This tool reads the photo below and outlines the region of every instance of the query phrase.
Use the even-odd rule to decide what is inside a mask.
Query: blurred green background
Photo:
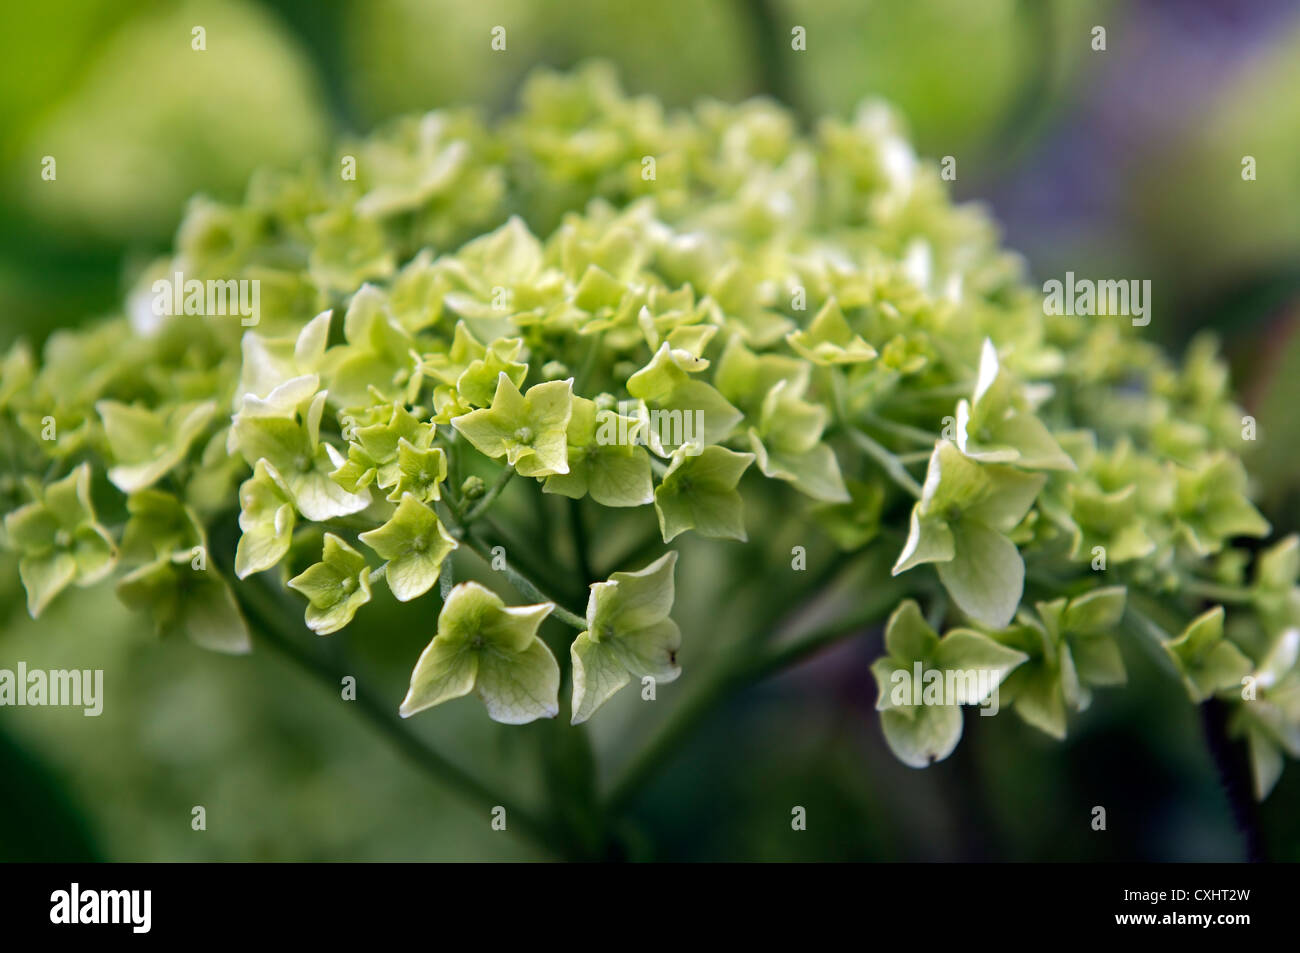
[[[192,3],[62,0],[47,4],[7,4],[0,19],[0,346],[117,310],[132,273],[166,246],[191,194],[236,198],[253,168],[293,165],[344,132],[363,132],[390,115],[465,102],[502,112],[530,68],[604,57],[617,65],[628,88],[676,103],[774,93],[807,118],[880,95],[899,105],[922,154],[957,158],[957,195],[988,202],[1038,282],[1064,271],[1152,279],[1156,304],[1152,330],[1176,351],[1201,328],[1219,333],[1262,437],[1253,464],[1267,513],[1281,533],[1300,525],[1300,336],[1300,9],[1290,0],[763,0],[659,0],[649,4],[535,0],[204,0]],[[74,710],[5,708],[0,716],[0,859],[223,860],[533,859],[540,856],[411,764],[338,693],[267,650],[240,660],[156,640],[105,588],[63,598],[37,626],[27,618],[7,556],[0,570],[0,667],[104,668],[108,701],[99,719]],[[848,859],[1239,860],[1244,850],[1202,742],[1197,712],[1141,652],[1129,652],[1130,688],[1103,694],[1059,746],[1010,717],[972,720],[955,756],[923,773],[901,766],[883,747],[868,668],[879,639],[869,635],[743,694],[712,717],[637,801],[628,841],[639,856],[705,860]],[[699,671],[756,625],[739,594],[720,614],[708,571],[680,579],[678,618],[710,619],[709,632],[687,632],[687,675],[650,706],[624,691],[591,727],[600,783],[638,748]],[[503,730],[466,701],[407,726],[520,801],[530,801],[546,781],[535,751],[557,740],[555,724]],[[354,672],[396,710],[412,662],[432,633],[428,610],[387,601],[328,645],[340,670]],[[1274,857],[1300,860],[1300,772],[1291,766],[1260,815]],[[734,556],[725,546],[699,543],[701,564]],[[40,180],[42,156],[57,156],[58,188]],[[507,52],[489,51],[489,29],[507,26]],[[790,831],[790,807],[808,808],[808,831]],[[807,51],[789,50],[790,26],[807,28]],[[1090,830],[1092,806],[1107,807],[1108,831]],[[207,831],[190,830],[192,806],[207,808]],[[1241,180],[1242,156],[1256,157],[1258,180]],[[1107,50],[1091,50],[1092,26],[1106,26]],[[206,51],[191,50],[192,27],[205,27]]]

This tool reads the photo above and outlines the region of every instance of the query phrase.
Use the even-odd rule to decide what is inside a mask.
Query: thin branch
[[[653,776],[669,764],[683,741],[713,709],[735,691],[758,682],[803,660],[830,645],[860,633],[867,627],[880,622],[894,607],[907,590],[902,583],[890,578],[865,597],[860,609],[852,615],[767,652],[741,656],[739,664],[721,671],[678,708],[658,735],[642,749],[612,788],[607,801],[607,810],[614,812],[624,808]]]
[[[897,422],[873,414],[869,414],[864,417],[865,422],[872,426],[928,448],[932,451],[937,438],[935,434],[921,429]]]
[[[1259,817],[1258,806],[1254,798],[1252,776],[1247,754],[1244,747],[1231,741],[1227,732],[1228,707],[1217,699],[1211,698],[1201,706],[1203,733],[1236,824],[1244,839],[1247,860],[1253,863],[1268,862],[1267,851]]]
[[[406,730],[400,717],[357,682],[355,703],[361,714],[410,760],[438,781],[478,807],[489,809],[498,806],[504,807],[513,829],[518,831],[537,846],[562,855],[565,849],[543,824],[528,811],[515,804],[431,748]],[[283,615],[254,579],[231,586],[244,618],[266,644],[270,645],[305,672],[335,691],[348,673],[336,668],[302,647],[287,631]]]
[[[853,441],[879,464],[893,481],[918,500],[922,494],[922,487],[908,472],[895,455],[866,434],[849,425],[845,430]]]
[[[555,606],[552,612],[553,617],[580,631],[584,631],[588,628],[585,618],[565,608],[559,600],[547,594],[531,579],[512,566],[508,558],[502,561],[502,571],[513,586],[525,597],[539,602],[549,602]],[[492,547],[470,527],[466,527],[452,517],[445,517],[451,533],[478,555],[490,566],[495,568]]]
[[[508,466],[498,477],[477,504],[470,509],[461,520],[463,526],[468,526],[486,513],[515,474],[515,468]]]

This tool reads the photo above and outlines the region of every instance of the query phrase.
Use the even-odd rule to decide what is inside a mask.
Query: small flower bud
[[[477,476],[471,475],[464,480],[461,487],[462,496],[467,500],[476,500],[482,498],[486,491],[486,488],[483,480]]]

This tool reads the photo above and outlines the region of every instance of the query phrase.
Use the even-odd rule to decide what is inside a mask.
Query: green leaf
[[[444,559],[458,546],[457,541],[447,532],[431,509],[412,495],[408,494],[403,497],[391,519],[379,528],[360,534],[359,539],[387,561],[386,578],[390,589],[399,601],[409,601],[422,595],[437,583]]]
[[[683,450],[676,454],[654,494],[655,505],[663,538],[666,543],[689,529],[694,529],[705,536],[743,540],[748,539],[744,528],[742,499],[736,488],[744,471],[754,459],[753,454],[735,452],[719,446],[708,446],[700,454],[692,455]]]
[[[510,724],[521,724],[558,714],[559,669],[552,654],[536,634],[541,623],[554,607],[551,603],[507,608],[499,597],[481,585],[471,582],[458,584],[448,596],[439,615],[437,633],[422,654],[412,674],[410,688],[399,710],[403,718],[476,690],[493,720]]]

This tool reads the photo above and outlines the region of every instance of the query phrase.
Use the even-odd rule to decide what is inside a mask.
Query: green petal
[[[939,638],[922,614],[919,605],[913,600],[909,599],[902,602],[891,615],[886,627],[884,641],[891,660],[900,663],[929,660],[938,648]]]
[[[719,446],[709,446],[695,456],[679,450],[655,493],[655,505],[665,543],[692,527],[705,536],[743,540],[747,538],[744,527],[742,498],[735,488],[744,471],[754,459],[753,454],[735,452]]]
[[[950,510],[962,510],[984,499],[989,491],[990,478],[986,468],[965,456],[954,444],[948,441],[940,441],[936,445],[929,462],[920,504],[921,514],[945,518]]]
[[[853,332],[833,296],[827,302],[806,330],[799,330],[786,335],[786,340],[796,352],[819,365],[852,364],[873,360],[877,355],[876,350],[859,336]]]
[[[387,561],[386,578],[390,589],[399,601],[409,601],[425,593],[438,581],[443,561],[459,544],[447,532],[431,509],[411,495],[406,494],[389,521],[377,529],[360,534],[359,539]]]
[[[633,572],[616,572],[606,581],[591,585],[587,613],[587,619],[594,642],[631,633],[663,621],[670,614],[675,597],[674,572],[678,556],[677,551],[670,551],[640,570]]]
[[[306,611],[306,620],[309,627],[319,635],[330,634],[348,625],[359,608],[371,599],[368,567],[363,556],[334,534],[325,533],[322,560],[289,581],[287,585],[307,597],[309,605]]]
[[[335,467],[328,454],[317,458],[316,468],[307,472],[289,473],[285,478],[289,490],[298,511],[309,521],[322,522],[360,512],[371,504],[371,495],[366,488],[357,493],[349,493],[330,478],[329,474]]]
[[[597,448],[585,461],[587,488],[593,500],[604,507],[633,507],[651,503],[654,498],[650,456],[643,447],[611,445]]]
[[[239,491],[241,509],[239,524],[243,534],[237,547],[235,568],[237,577],[242,579],[275,566],[287,553],[291,544],[296,517],[288,496],[277,481],[265,461],[259,461],[255,467],[253,476],[242,484]]]
[[[1253,666],[1238,648],[1224,637],[1224,610],[1218,605],[1197,617],[1177,638],[1165,643],[1165,648],[1183,675],[1190,695],[1198,703],[1221,691],[1238,688],[1243,677],[1251,672]]]
[[[960,608],[975,621],[992,629],[1002,629],[1011,622],[1023,593],[1024,563],[1015,545],[1004,536],[973,520],[961,520],[953,529],[955,555],[951,561],[938,563],[938,574],[949,594]]]
[[[131,493],[150,486],[184,459],[196,438],[201,434],[215,414],[216,404],[212,401],[195,404],[184,404],[162,413],[129,406],[110,401],[102,401],[95,405],[103,420],[113,457],[119,464],[109,469],[109,478],[122,492]]]
[[[981,688],[987,686],[989,692],[993,691],[1009,673],[1027,660],[1028,656],[1024,653],[1000,644],[983,634],[969,629],[954,629],[944,635],[934,655],[933,663],[935,667],[945,671],[974,672],[988,672],[988,680]],[[957,699],[959,704],[981,704],[987,696],[987,692],[979,697],[961,697]]]
[[[987,488],[979,500],[972,503],[965,511],[966,515],[1001,533],[1008,533],[1024,519],[1046,482],[1046,475],[1027,473],[1011,467],[999,466],[986,466],[984,471],[988,481]]]
[[[454,587],[444,603],[438,619],[438,634],[453,642],[492,647],[502,652],[515,653],[525,651],[535,637],[540,624],[554,608],[552,603],[507,607],[499,596],[476,582],[466,582]]]
[[[955,556],[955,544],[953,532],[941,519],[921,518],[921,503],[914,505],[911,514],[909,536],[892,570],[892,575],[897,575],[921,564],[935,562],[947,562]]]
[[[1265,732],[1258,729],[1250,729],[1246,734],[1256,798],[1259,802],[1266,799],[1280,778],[1284,765],[1283,751]]]
[[[672,619],[664,619],[626,635],[620,635],[610,641],[610,646],[618,658],[633,676],[639,678],[650,676],[660,683],[670,683],[681,675],[681,667],[677,658],[681,644],[681,636],[679,626]]]
[[[1084,684],[1092,686],[1111,686],[1125,684],[1127,675],[1120,648],[1109,635],[1069,635],[1067,641],[1079,678]]]
[[[610,645],[591,641],[587,632],[581,632],[571,646],[573,685],[571,724],[578,724],[587,720],[611,697],[631,680],[631,676]]]
[[[478,671],[479,655],[465,644],[435,637],[423,651],[412,673],[408,692],[399,709],[401,717],[405,718],[449,700],[467,695],[473,690]]]
[[[1124,614],[1126,602],[1126,589],[1122,585],[1097,589],[1070,600],[1062,619],[1062,630],[1080,635],[1111,633],[1116,630]]]
[[[540,639],[534,638],[523,652],[507,653],[485,651],[480,654],[475,688],[493,720],[504,724],[525,724],[540,718],[552,718],[558,714],[559,667],[552,653]]]
[[[1018,672],[1014,677],[1018,680],[1014,686],[1014,707],[1017,715],[1029,725],[1058,740],[1064,740],[1067,732],[1067,713],[1058,673],[1042,666],[1032,671],[1026,671],[1023,677]]]
[[[950,755],[960,740],[962,733],[962,710],[956,705],[922,705],[906,709],[888,709],[880,713],[882,728],[887,744],[899,760],[911,767],[923,768]]]
[[[71,552],[57,551],[41,556],[29,556],[22,559],[19,564],[20,577],[27,594],[28,611],[32,618],[37,618],[51,601],[73,582],[77,573],[77,563]]]
[[[193,585],[182,597],[180,604],[183,626],[187,637],[201,648],[226,654],[248,654],[252,647],[248,629],[228,584],[218,576],[210,572],[195,574],[203,577],[202,585]]]
[[[62,528],[61,522],[57,514],[46,504],[38,501],[26,504],[6,515],[4,520],[6,532],[11,543],[22,552],[45,552],[54,546],[56,537]]]
[[[817,500],[830,503],[847,502],[850,498],[834,453],[828,445],[818,444],[805,453],[794,455],[770,454],[756,431],[752,427],[749,433],[751,446],[759,468],[764,475],[788,482],[805,495]]]

